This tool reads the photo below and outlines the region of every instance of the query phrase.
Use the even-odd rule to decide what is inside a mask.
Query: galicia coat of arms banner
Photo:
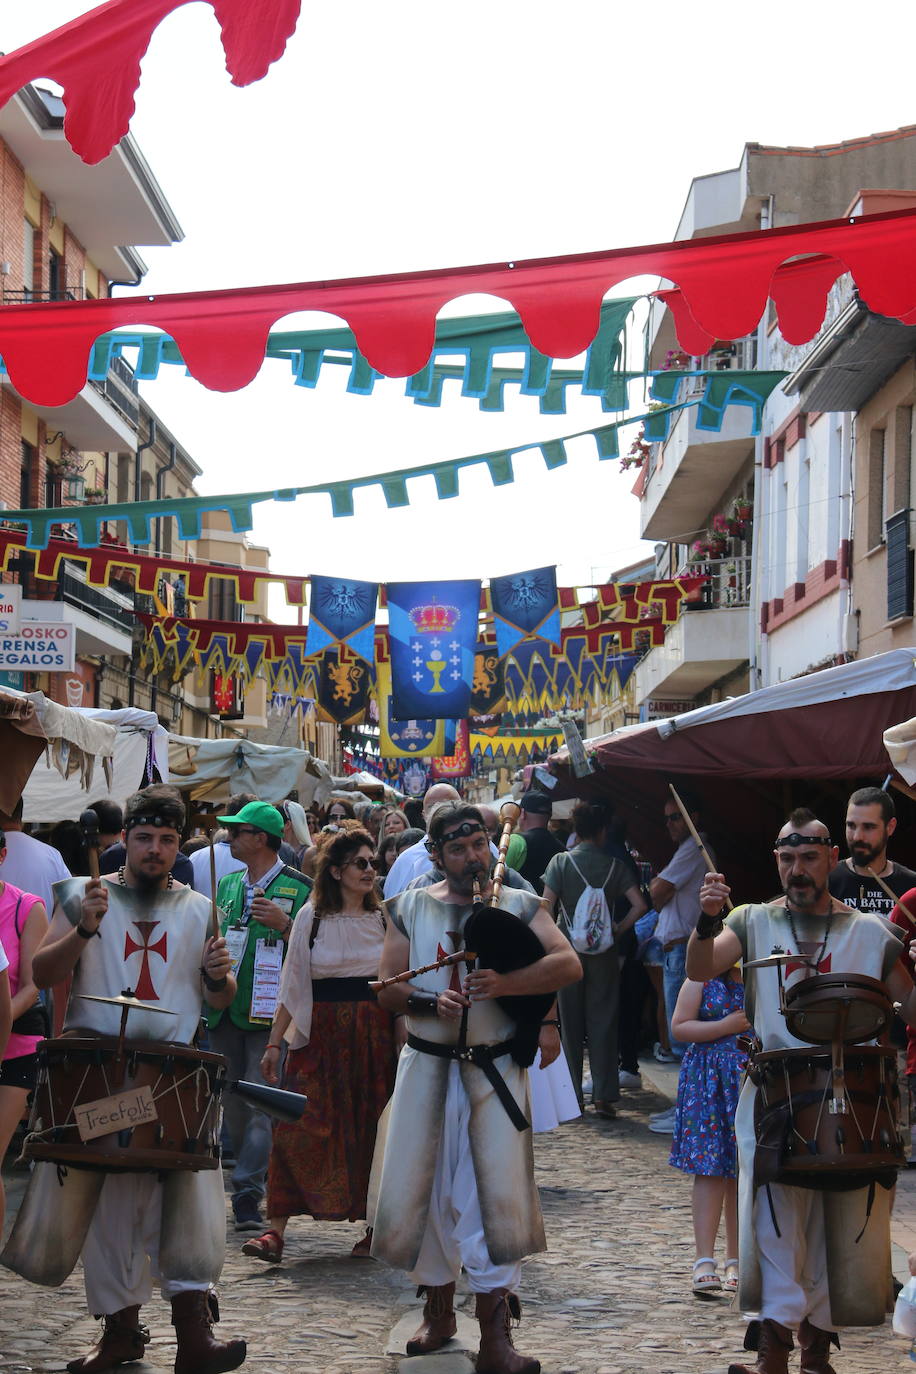
[[[391,665],[393,716],[399,720],[419,718],[461,720],[468,715],[474,673],[481,586],[479,579],[443,582],[391,583],[387,584]]]

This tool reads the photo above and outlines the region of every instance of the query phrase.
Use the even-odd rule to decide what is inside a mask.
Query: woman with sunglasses
[[[299,1123],[275,1125],[268,1174],[267,1197],[268,1231],[243,1245],[243,1252],[268,1262],[280,1262],[289,1216],[307,1215],[319,1220],[364,1220],[378,1119],[393,1089],[395,1066],[394,1019],[380,1008],[366,981],[376,977],[385,931],[376,884],[373,847],[369,834],[351,822],[346,829],[320,837],[313,896],[297,917],[289,941],[279,999],[261,1069],[268,1083],[277,1083],[284,1040],[288,1049],[282,1086],[307,1095],[306,1109]],[[351,1252],[358,1257],[368,1255],[372,1232],[368,1231]]]

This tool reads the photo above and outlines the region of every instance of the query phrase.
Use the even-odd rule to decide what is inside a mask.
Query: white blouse
[[[313,1005],[311,980],[337,977],[376,978],[386,929],[379,910],[355,915],[326,915],[321,917],[314,946],[310,949],[309,945],[314,919],[314,908],[309,900],[296,916],[290,936],[280,984],[279,1003],[290,1013],[291,1021],[284,1037],[292,1050],[303,1048],[309,1041]]]

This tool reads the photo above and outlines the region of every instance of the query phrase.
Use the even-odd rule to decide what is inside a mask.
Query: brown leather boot
[[[510,1319],[520,1321],[521,1309],[517,1295],[502,1289],[476,1295],[476,1315],[479,1322],[481,1335],[479,1351],[476,1364],[476,1374],[540,1374],[541,1366],[538,1360],[520,1355],[514,1348],[510,1331]]]
[[[241,1365],[246,1358],[247,1350],[246,1341],[238,1339],[223,1343],[214,1339],[212,1329],[214,1322],[219,1320],[219,1310],[215,1292],[200,1289],[181,1293],[172,1298],[172,1323],[176,1330],[177,1352],[174,1367],[175,1374],[225,1374]]]
[[[788,1374],[788,1356],[794,1345],[792,1331],[771,1319],[766,1319],[759,1323],[759,1336],[757,1350],[758,1357],[755,1365],[731,1364],[727,1374]]]
[[[822,1330],[813,1325],[806,1317],[800,1325],[798,1334],[801,1354],[800,1365],[800,1374],[837,1374],[829,1360],[831,1343],[839,1347],[839,1342],[836,1333]]]
[[[432,1353],[443,1347],[458,1331],[453,1305],[455,1286],[453,1282],[442,1286],[426,1286],[417,1293],[425,1292],[426,1298],[423,1310],[423,1321],[406,1346],[406,1354],[412,1356]]]
[[[103,1331],[89,1355],[68,1362],[67,1369],[71,1374],[99,1374],[123,1364],[143,1360],[145,1347],[151,1338],[148,1329],[139,1322],[140,1305],[134,1305],[103,1317]]]

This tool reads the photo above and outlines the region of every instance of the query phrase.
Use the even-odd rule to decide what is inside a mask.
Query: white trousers
[[[418,1285],[441,1286],[456,1280],[463,1265],[473,1292],[488,1292],[498,1289],[517,1290],[521,1274],[521,1263],[494,1265],[490,1257],[485,1238],[469,1137],[470,1105],[460,1078],[459,1064],[450,1064],[443,1125],[425,1232],[416,1266],[408,1277]]]
[[[129,1306],[146,1303],[152,1295],[154,1279],[159,1280],[158,1268],[163,1188],[155,1174],[124,1173],[107,1175],[82,1251],[87,1306],[94,1316],[109,1315]],[[163,1298],[168,1300],[182,1292],[209,1288],[208,1282],[161,1280],[160,1285]]]
[[[805,1317],[820,1330],[833,1331],[827,1275],[823,1195],[816,1190],[773,1184],[770,1190],[780,1234],[776,1233],[765,1188],[759,1188],[755,1199],[754,1224],[762,1277],[761,1318],[773,1320],[794,1331]]]

